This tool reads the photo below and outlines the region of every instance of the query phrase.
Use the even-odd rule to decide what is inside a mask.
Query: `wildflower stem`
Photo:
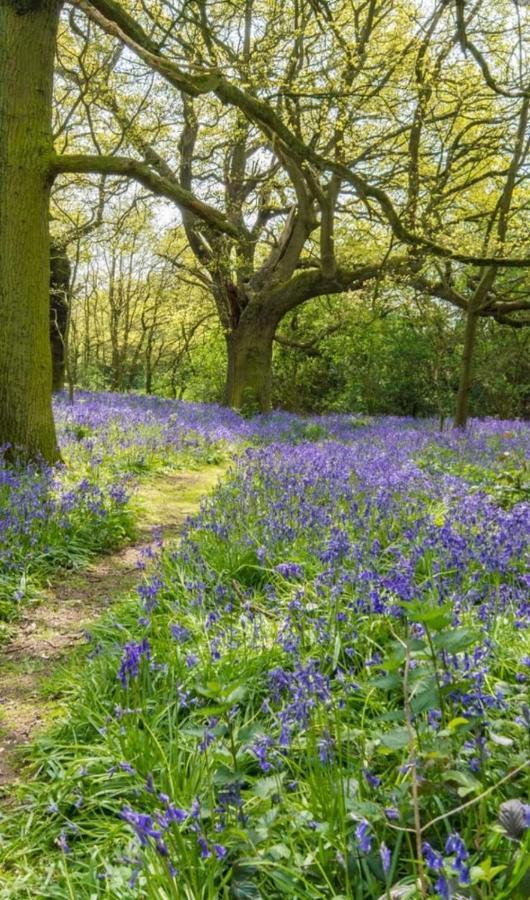
[[[411,658],[410,639],[410,632],[408,622],[405,649],[405,660],[403,685],[404,697],[404,711],[409,740],[409,748],[411,767],[412,791],[414,822],[414,828],[416,847],[416,857],[421,898],[425,898],[428,894],[428,888],[425,871],[422,847],[422,833],[421,818],[419,806],[419,798],[417,772],[416,745],[416,736],[413,723],[409,689],[409,678]]]
[[[474,805],[493,792],[499,787],[513,778],[530,765],[530,760],[527,760],[477,796],[466,802],[434,818],[421,827],[421,831],[425,832],[435,824],[445,819]]]

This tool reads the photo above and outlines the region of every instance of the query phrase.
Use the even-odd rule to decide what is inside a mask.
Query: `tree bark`
[[[153,392],[153,338],[152,329],[148,334],[147,343],[145,353],[145,390],[146,394],[151,395]]]
[[[52,359],[52,389],[54,393],[64,389],[66,369],[68,321],[70,304],[69,300],[70,290],[71,268],[66,251],[62,248],[52,243],[50,258],[50,339]]]
[[[278,324],[275,315],[263,305],[251,304],[245,309],[237,326],[226,336],[227,346],[227,372],[225,400],[227,405],[242,411],[246,416],[261,412],[269,412],[272,407],[272,351],[274,335]]]
[[[226,404],[249,414],[269,411],[272,407],[272,347],[278,325],[286,314],[311,299],[321,296],[357,290],[380,273],[380,264],[363,266],[352,270],[339,269],[332,277],[322,276],[319,271],[300,272],[280,285],[265,284],[260,291],[254,290],[250,297],[246,294],[229,293],[226,305],[230,313],[224,318],[228,360],[225,399]],[[222,300],[217,302],[218,309],[223,309]]]
[[[49,168],[52,151],[51,114],[53,71],[57,25],[60,3],[54,0],[0,0],[0,391],[0,445],[8,445],[10,458],[57,460],[58,452],[51,403],[52,373],[49,331],[50,254],[48,225],[50,176]]]
[[[461,365],[459,386],[457,395],[454,427],[465,429],[467,424],[469,409],[469,398],[472,380],[474,352],[475,346],[478,318],[477,313],[470,308],[467,313],[466,318],[464,337],[464,345]]]

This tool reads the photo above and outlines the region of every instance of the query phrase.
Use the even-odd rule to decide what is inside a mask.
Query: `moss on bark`
[[[248,306],[237,326],[227,337],[228,368],[227,373],[226,404],[248,415],[271,410],[272,367],[272,346],[277,323],[276,319],[266,306]]]
[[[58,454],[51,404],[52,372],[49,333],[49,296],[50,254],[48,225],[50,180],[49,167],[52,152],[51,119],[52,84],[57,22],[60,4],[54,0],[45,0],[35,4],[0,3],[0,236],[0,444],[10,446],[10,456],[54,461]]]

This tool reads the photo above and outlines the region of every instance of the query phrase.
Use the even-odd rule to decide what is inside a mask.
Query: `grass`
[[[393,422],[368,422],[349,442],[309,441],[242,452],[239,462],[187,527],[181,546],[165,548],[154,575],[94,627],[90,648],[57,683],[68,715],[37,742],[32,754],[34,776],[3,823],[1,897],[218,898],[389,898],[399,888],[399,896],[463,896],[487,900],[528,896],[529,859],[528,798],[530,640],[524,560],[529,509],[523,497],[499,504],[489,488],[511,438],[491,437],[487,426],[448,446],[425,427]]]
[[[195,513],[202,497],[212,489],[223,475],[225,467],[219,461],[199,470],[195,467],[187,472],[197,471],[197,476],[195,482],[179,478],[178,474],[171,473],[170,477],[163,473],[158,472],[147,481],[143,483],[141,489],[134,498],[133,507],[136,516],[142,520],[143,527],[148,528],[156,527],[163,519],[169,507],[174,517],[183,520]]]
[[[64,463],[56,467],[42,466],[15,469],[0,462],[0,638],[10,634],[8,623],[15,619],[23,605],[39,598],[50,576],[61,570],[81,570],[97,555],[123,546],[136,536],[135,523],[138,516],[137,486],[155,477],[165,477],[173,502],[178,491],[178,478],[173,491],[169,480],[179,471],[187,471],[221,463],[226,451],[222,441],[200,435],[154,414],[142,420],[135,411],[134,402],[121,399],[121,405],[115,409],[115,399],[91,395],[72,406],[59,406],[58,429]],[[142,488],[146,503],[157,494],[154,486]],[[154,509],[152,522],[157,522]]]

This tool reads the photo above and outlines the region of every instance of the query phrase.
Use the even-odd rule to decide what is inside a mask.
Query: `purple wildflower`
[[[131,680],[138,677],[140,663],[142,658],[149,660],[151,657],[151,651],[148,639],[144,638],[142,641],[138,642],[131,641],[125,645],[119,670],[118,677],[124,689]]]
[[[383,841],[379,849],[380,856],[383,869],[385,876],[389,874],[391,863],[392,855],[390,850]]]
[[[369,833],[370,829],[370,825],[367,820],[363,819],[357,826],[355,830],[355,834],[359,849],[362,853],[366,854],[370,853],[372,846],[372,837]]]

